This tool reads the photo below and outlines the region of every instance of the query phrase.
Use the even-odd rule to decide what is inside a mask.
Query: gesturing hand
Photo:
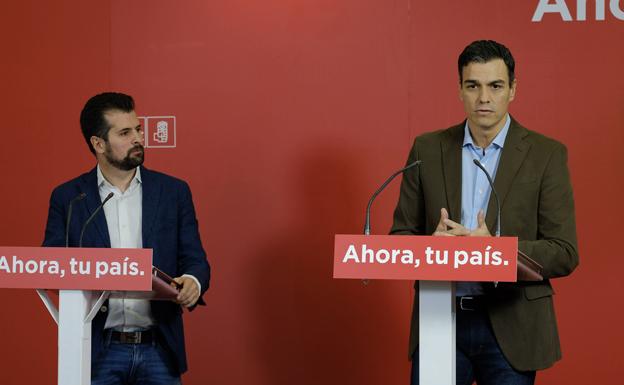
[[[485,222],[485,213],[481,210],[480,210],[477,215],[478,227],[472,231],[471,231],[469,235],[472,236],[491,236],[491,235],[487,226]]]
[[[444,208],[441,208],[441,213],[440,220],[433,235],[436,236],[463,236],[471,234],[464,226],[449,219],[448,211]]]
[[[489,231],[485,222],[485,214],[482,209],[478,213],[477,217],[478,227],[471,231],[469,230],[461,224],[450,220],[446,209],[442,207],[441,212],[440,220],[433,235],[436,236],[491,236]]]

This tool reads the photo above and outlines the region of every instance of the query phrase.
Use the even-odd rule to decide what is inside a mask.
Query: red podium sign
[[[51,289],[92,290],[118,290],[147,291],[152,290],[152,249],[74,248],[7,247],[0,247],[0,288],[28,288]]]
[[[513,282],[517,281],[517,237],[452,237],[380,235],[336,235],[334,251],[334,278],[355,278],[445,281],[490,281]]]

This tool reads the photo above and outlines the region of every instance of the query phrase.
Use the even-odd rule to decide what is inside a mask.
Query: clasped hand
[[[485,222],[485,215],[482,209],[477,214],[478,227],[471,231],[462,225],[449,219],[448,211],[442,207],[441,212],[440,220],[433,235],[436,236],[491,236],[489,231]]]
[[[173,278],[173,280],[182,286],[176,299],[175,302],[187,308],[192,306],[196,303],[199,298],[200,294],[200,290],[195,281],[187,276],[183,276],[179,277]],[[172,286],[176,287],[175,286],[172,282]]]

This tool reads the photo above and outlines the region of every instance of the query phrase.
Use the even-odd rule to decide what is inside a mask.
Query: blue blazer
[[[202,294],[208,289],[210,277],[210,269],[200,238],[191,192],[187,183],[176,178],[141,167],[142,191],[142,231],[143,247],[153,249],[153,264],[172,277],[189,274],[197,278],[201,284]],[[43,247],[65,247],[65,228],[69,202],[81,193],[87,193],[85,198],[74,203],[69,235],[69,247],[77,247],[82,226],[88,218],[101,203],[97,182],[97,173],[95,169],[59,186],[52,191]],[[173,362],[181,374],[187,370],[182,318],[182,308],[173,302],[167,301],[152,301],[151,306],[160,334]],[[100,211],[86,230],[83,239],[83,247],[110,248],[110,239],[104,211]],[[100,311],[92,323],[92,358],[97,357],[104,347],[103,333],[107,312]],[[198,304],[205,304],[201,295]]]

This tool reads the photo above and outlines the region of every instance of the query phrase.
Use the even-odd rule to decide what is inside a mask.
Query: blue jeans
[[[512,368],[500,349],[491,328],[487,314],[482,311],[466,311],[457,309],[456,328],[456,385],[471,385],[476,379],[477,385],[534,385],[536,371],[520,372]],[[411,385],[419,385],[418,377],[419,367],[418,350],[412,358]]]
[[[92,361],[91,385],[181,385],[180,377],[174,368],[164,348],[156,342],[148,344],[127,344],[112,342],[108,339],[107,345],[100,355]]]

